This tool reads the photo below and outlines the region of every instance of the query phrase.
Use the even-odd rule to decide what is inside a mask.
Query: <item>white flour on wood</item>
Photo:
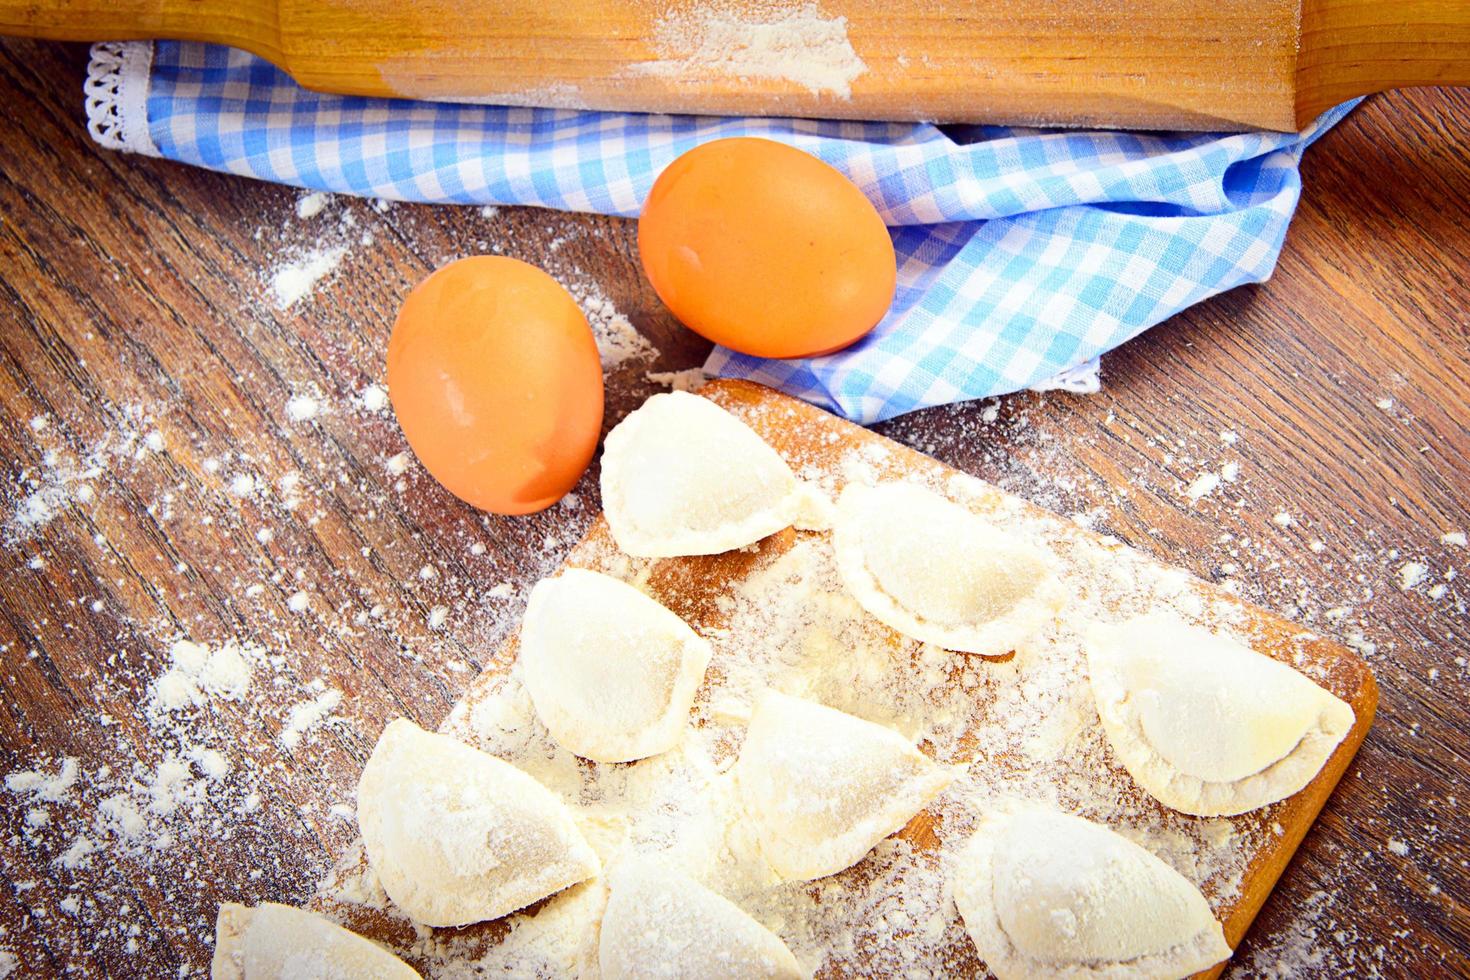
[[[310,249],[292,257],[269,272],[269,287],[277,308],[283,310],[288,309],[310,294],[319,282],[334,274],[349,250],[345,246],[330,246]]]
[[[704,3],[665,15],[655,25],[654,44],[661,58],[632,66],[634,72],[677,78],[695,78],[711,75],[751,80],[792,82],[815,94],[827,94],[850,99],[852,82],[868,70],[849,40],[845,16],[825,16],[816,3],[765,3],[754,4]]]

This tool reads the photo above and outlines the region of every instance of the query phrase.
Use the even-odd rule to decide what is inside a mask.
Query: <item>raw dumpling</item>
[[[601,924],[600,967],[603,980],[799,980],[806,975],[782,940],[731,902],[663,862],[632,859],[618,866],[610,877],[610,898]]]
[[[1166,806],[1197,816],[1236,815],[1286,798],[1309,784],[1356,721],[1353,708],[1293,669],[1234,640],[1165,615],[1154,614],[1115,625],[1093,624],[1085,639],[1096,706],[1115,754],[1137,783]]]
[[[621,550],[633,556],[656,557],[716,554],[746,546],[788,526],[812,527],[825,524],[820,515],[824,501],[796,478],[782,458],[749,427],[707,399],[684,392],[655,394],[608,433],[602,463],[601,486],[605,515],[612,535]]]
[[[1051,556],[1040,548],[999,529],[971,511],[927,489],[909,483],[888,483],[873,487],[849,483],[839,499],[833,537],[838,567],[849,591],[869,613],[889,627],[913,638],[952,650],[994,656],[1012,652],[1046,626],[1061,604],[1062,595]]]
[[[538,715],[558,744],[577,755],[601,762],[627,762],[663,752],[678,744],[688,724],[690,708],[711,656],[711,646],[676,615],[637,589],[614,578],[584,569],[569,569],[558,577],[540,581],[531,593],[520,636],[519,657],[523,678]]]
[[[367,856],[389,897],[412,919],[429,926],[455,926],[498,918],[598,873],[601,865],[561,801],[535,779],[508,763],[444,735],[427,732],[400,718],[385,728],[363,772],[358,789],[358,820]]]
[[[1220,925],[1199,889],[1156,856],[1098,823],[1050,810],[1022,810],[987,817],[960,856],[952,880],[954,897],[966,927],[987,967],[1000,980],[1104,980],[1177,979],[1218,963],[1232,955]]]
[[[813,879],[833,874],[859,862],[879,841],[902,828],[950,783],[955,773],[931,760],[895,731],[825,706],[771,691],[757,701],[735,769],[741,801],[754,826],[765,859],[783,879]]]
[[[223,903],[217,915],[215,950],[211,966],[211,980],[287,980],[299,977],[330,978],[374,978],[378,980],[419,980],[419,974],[385,949],[312,912],[274,903],[265,903],[253,908],[235,903]]]

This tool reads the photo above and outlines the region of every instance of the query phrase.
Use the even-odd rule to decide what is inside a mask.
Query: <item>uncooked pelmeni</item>
[[[662,557],[715,554],[747,546],[790,525],[815,529],[826,525],[830,502],[798,480],[781,457],[748,426],[707,399],[683,391],[654,395],[608,433],[602,462],[601,485],[604,510],[611,534],[621,550],[633,556]]]
[[[770,691],[757,700],[735,770],[742,805],[754,827],[765,859],[780,877],[790,880],[813,879],[836,873],[860,861],[879,841],[902,828],[953,780],[953,771],[935,763],[894,730],[816,703]]]
[[[601,924],[599,961],[603,980],[798,980],[806,975],[782,940],[733,903],[659,859],[628,858],[610,874],[610,897]]]
[[[429,926],[455,926],[498,918],[600,872],[599,862],[559,798],[517,767],[444,735],[425,731],[401,718],[385,728],[363,772],[358,789],[358,822],[368,859],[389,897],[412,919]]]
[[[569,569],[556,578],[541,580],[531,592],[520,636],[519,661],[524,682],[541,720],[557,743],[574,754],[600,762],[628,762],[666,751],[679,742],[687,727],[692,703],[711,656],[710,645],[672,612],[632,586],[611,577],[583,569]]]
[[[1139,786],[1166,805],[1187,814],[1228,817],[1287,798],[1309,784],[1356,721],[1353,708],[1291,667],[1256,652],[1235,640],[1157,612],[1115,625],[1094,624],[1085,635],[1088,661],[1096,707],[1115,754]]]
[[[958,858],[951,879],[956,905],[983,961],[998,980],[1177,980],[1230,957],[1221,926],[1198,888],[1152,853],[1105,827],[1082,818],[1043,808],[987,815]]]
[[[1063,598],[1052,555],[1041,548],[992,525],[977,514],[925,488],[907,483],[887,483],[876,486],[849,483],[839,498],[832,535],[838,566],[846,587],[869,613],[891,628],[916,639],[956,651],[994,656],[1014,651],[1050,624]]]
[[[419,980],[419,973],[375,943],[309,911],[273,903],[263,903],[253,908],[235,903],[223,903],[217,915],[215,950],[211,965],[211,980],[290,980],[294,978],[374,978],[378,980]]]

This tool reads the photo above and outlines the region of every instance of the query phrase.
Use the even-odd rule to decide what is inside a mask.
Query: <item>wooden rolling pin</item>
[[[713,0],[46,0],[0,0],[0,32],[70,40],[187,39],[231,44],[271,60],[309,88],[333,93],[581,108],[1172,129],[1295,129],[1345,98],[1403,86],[1470,84],[1470,0]]]

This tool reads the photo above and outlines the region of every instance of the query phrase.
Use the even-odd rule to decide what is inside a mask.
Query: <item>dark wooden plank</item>
[[[11,41],[0,47],[0,75],[8,110],[0,140],[0,436],[8,450],[0,511],[0,772],[55,767],[72,755],[84,777],[57,802],[0,791],[0,942],[42,975],[65,970],[156,975],[206,967],[213,912],[221,899],[302,901],[353,830],[329,805],[349,804],[357,773],[385,719],[401,713],[436,723],[514,621],[524,589],[580,536],[598,502],[592,475],[577,488],[580,505],[525,519],[486,518],[451,500],[412,464],[400,476],[388,462],[405,448],[390,414],[365,410],[357,399],[383,373],[382,352],[397,302],[410,284],[450,256],[501,249],[606,295],[662,352],[654,364],[626,364],[609,378],[609,426],[655,389],[643,373],[697,365],[705,347],[668,317],[639,275],[630,223],[523,209],[430,208],[337,201],[319,218],[297,220],[291,190],[93,149],[82,128],[83,47]],[[1464,461],[1470,455],[1465,255],[1470,246],[1470,96],[1459,90],[1378,97],[1308,152],[1305,197],[1276,277],[1190,310],[1104,360],[1105,391],[1090,397],[1032,394],[915,414],[880,427],[885,434],[1122,538],[1362,651],[1382,685],[1378,723],[1237,957],[1242,976],[1296,964],[1304,974],[1470,972],[1470,842],[1458,799],[1470,770],[1466,608],[1462,579],[1470,551],[1439,539],[1470,528]],[[220,784],[201,782],[197,812],[147,818],[178,836],[171,848],[121,847],[94,814],[101,800],[168,757],[205,743],[228,754],[233,770]],[[146,693],[181,636],[216,645],[231,637],[258,643],[281,660],[257,667],[247,703],[213,702],[193,723],[150,724]],[[326,231],[351,248],[336,276],[284,312],[269,300],[267,273]],[[317,677],[344,694],[339,721],[313,728],[292,748],[277,737]],[[56,516],[31,528],[13,522],[38,481]],[[1192,504],[1185,488],[1233,461],[1240,475]],[[104,848],[75,870],[54,863],[81,834]],[[327,408],[311,421],[290,421],[286,400],[309,392]],[[1425,580],[1400,589],[1403,563],[1424,563]],[[241,499],[228,489],[243,474],[263,484]],[[49,813],[45,827],[26,824],[31,809]],[[295,495],[280,479],[300,473]]]

